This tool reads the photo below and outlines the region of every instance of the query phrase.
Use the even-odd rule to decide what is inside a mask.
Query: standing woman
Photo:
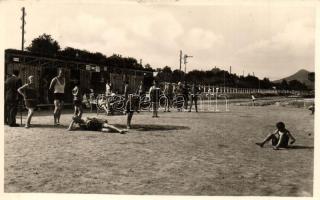
[[[31,119],[38,102],[37,99],[37,92],[35,88],[34,80],[34,76],[29,76],[28,79],[28,83],[27,83],[19,88],[18,87],[18,92],[23,96],[25,103],[25,105],[28,110],[27,123],[26,121],[25,128],[29,128],[30,126]]]
[[[65,78],[62,69],[59,69],[58,74],[58,76],[54,77],[51,82],[50,85],[49,89],[50,91],[54,90],[54,96],[53,94],[54,100],[54,107],[55,105],[54,114],[54,126],[59,125],[60,125],[60,118],[63,104],[65,87]]]

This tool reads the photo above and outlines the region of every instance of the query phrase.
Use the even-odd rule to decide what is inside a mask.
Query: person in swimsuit
[[[37,97],[37,92],[35,88],[34,80],[34,76],[29,76],[28,79],[28,83],[27,83],[19,88],[18,89],[18,93],[22,95],[24,99],[26,108],[28,109],[28,113],[27,120],[25,126],[25,128],[29,128],[30,126],[31,119],[38,102]]]
[[[308,107],[308,111],[309,109],[311,111],[311,115],[313,115],[315,111],[315,104],[313,103],[312,105]]]
[[[197,104],[199,92],[200,91],[198,86],[194,83],[193,82],[191,89],[191,93],[190,97],[191,101],[190,107],[188,112],[191,112],[191,110],[194,102],[195,106],[195,111],[198,112]]]
[[[171,83],[165,83],[164,92],[165,95],[167,99],[167,101],[164,112],[170,112],[170,107],[172,106],[173,96],[173,87]]]
[[[86,120],[81,119],[81,117],[76,115],[77,116],[73,116],[72,121],[70,124],[68,129],[66,130],[70,131],[74,130],[73,126],[74,124],[78,124],[79,128],[82,130],[94,131],[109,132],[118,132],[121,134],[123,134],[127,132],[112,125],[108,124],[108,121],[106,120],[96,118],[92,117],[94,118],[87,117]]]
[[[58,74],[58,76],[54,77],[51,82],[49,88],[49,90],[54,92],[54,107],[55,105],[54,114],[54,125],[60,125],[60,118],[63,104],[64,100],[65,82],[64,74],[62,70],[63,69],[59,69]]]
[[[157,80],[156,82],[154,79],[153,83],[153,87],[152,85],[149,91],[151,104],[152,104],[152,111],[153,115],[152,116],[153,118],[157,118],[159,117],[158,114],[159,100],[160,96],[160,92],[161,92],[159,87],[158,86]]]
[[[76,84],[72,91],[73,97],[74,111],[74,115],[76,115],[80,117],[81,118],[83,112],[82,105],[82,91],[79,84],[79,81],[76,81]]]
[[[128,100],[126,102],[126,107],[125,111],[126,109],[127,119],[127,129],[131,129],[131,122],[134,112],[140,113],[139,112],[140,96],[138,95],[131,95],[133,94],[129,95]]]
[[[289,143],[290,138],[291,140],[290,144],[293,144],[296,140],[292,135],[289,130],[288,131],[285,127],[285,124],[282,122],[278,122],[276,125],[277,129],[272,133],[267,136],[262,143],[256,143],[258,146],[263,147],[265,143],[266,143],[271,140],[272,141],[272,145],[274,150],[278,150],[280,148],[287,148]]]

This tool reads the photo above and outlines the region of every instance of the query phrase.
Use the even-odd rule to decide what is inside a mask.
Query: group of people
[[[5,81],[5,103],[6,107],[5,114],[5,123],[11,127],[15,127],[19,126],[16,122],[17,109],[19,102],[23,96],[25,106],[28,110],[28,114],[25,126],[28,129],[31,125],[31,119],[38,103],[37,90],[36,91],[34,76],[29,76],[26,84],[22,85],[22,81],[19,77],[19,71],[14,70],[12,75]],[[87,117],[84,121],[82,118],[83,111],[82,106],[82,99],[83,91],[82,91],[78,80],[72,90],[74,110],[74,114],[67,130],[73,130],[75,125],[78,125],[80,129],[87,130],[109,132],[118,132],[122,134],[128,130],[123,130],[109,124],[107,120]],[[53,123],[54,126],[59,126],[64,97],[65,87],[66,83],[63,71],[60,69],[57,76],[52,79],[48,90],[53,93],[54,102]],[[174,95],[174,94],[183,96],[185,100],[185,108],[188,108],[188,101],[190,96],[191,103],[189,109],[190,112],[194,101],[196,111],[197,113],[197,96],[199,93],[199,89],[194,83],[189,90],[186,84],[183,86],[180,81],[175,89],[174,89],[170,83],[165,84],[163,93],[164,93],[168,100],[168,107],[166,107],[165,111],[170,112],[169,108],[170,108]],[[276,131],[270,134],[260,143],[255,143],[261,147],[263,147],[267,142],[271,141],[274,149],[287,148],[289,144],[293,144],[296,140],[286,128],[284,122],[278,122],[276,125]],[[129,95],[129,91],[128,82],[125,82],[124,92],[124,96],[126,104],[127,124],[127,129],[131,129],[131,122],[134,112],[139,112],[138,108],[139,100],[132,95]],[[152,108],[153,117],[157,118],[158,114],[159,98],[161,94],[157,81],[154,81],[149,91]],[[107,83],[106,90],[106,95],[111,95],[112,91],[110,83]],[[143,91],[141,82],[137,91],[137,94],[141,95]],[[314,112],[314,106],[311,110]]]
[[[12,75],[6,80],[5,85],[5,102],[6,106],[5,115],[5,123],[11,127],[15,127],[19,126],[16,122],[16,117],[19,103],[23,97],[25,107],[28,111],[25,127],[28,128],[31,126],[31,121],[34,111],[38,104],[38,92],[35,83],[34,76],[29,76],[26,84],[22,85],[22,81],[19,77],[19,71],[14,69]],[[62,68],[60,69],[57,76],[53,78],[51,82],[49,87],[49,91],[53,92],[54,104],[55,108],[53,113],[54,119],[54,126],[60,125],[60,119],[64,98],[65,84],[65,80]]]
[[[177,85],[174,85],[170,83],[165,83],[162,92],[157,82],[155,80],[152,86],[149,91],[150,99],[152,104],[152,108],[153,110],[157,110],[157,106],[158,106],[161,94],[162,93],[164,94],[167,100],[167,102],[164,109],[164,112],[170,112],[170,108],[173,106],[174,98],[178,96],[180,96],[184,99],[179,103],[183,103],[183,108],[189,112],[191,112],[193,104],[195,105],[195,111],[198,112],[197,102],[198,100],[198,96],[200,93],[199,85],[198,87],[196,84],[192,84],[190,88],[186,83],[184,84],[180,83],[179,81]],[[182,111],[182,107],[177,107],[178,111]],[[190,101],[190,106],[189,103],[189,99]]]
[[[23,98],[25,107],[28,111],[27,120],[26,118],[25,128],[31,128],[31,120],[35,110],[38,104],[38,94],[35,83],[34,76],[29,76],[26,84],[22,85],[22,81],[19,77],[19,70],[14,70],[11,76],[6,79],[5,84],[5,123],[11,127],[19,127],[19,124],[16,123],[16,117],[19,104]],[[124,133],[127,131],[119,129],[114,126],[110,125],[107,120],[100,119],[87,117],[85,121],[82,118],[83,111],[82,104],[82,98],[83,92],[79,85],[79,81],[77,81],[72,91],[73,99],[74,110],[74,114],[70,124],[68,130],[74,130],[74,125],[78,125],[80,129],[90,130],[97,131],[115,131],[120,133]],[[54,101],[53,122],[53,126],[59,126],[62,109],[64,102],[65,90],[66,82],[63,70],[59,68],[58,75],[51,80],[49,88],[49,92],[52,92]],[[131,128],[131,121],[134,111],[131,106],[127,111],[128,115],[127,128]],[[127,100],[133,101],[134,100],[128,99],[128,95],[125,95]]]

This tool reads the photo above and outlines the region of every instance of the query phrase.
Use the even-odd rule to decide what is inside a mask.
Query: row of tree
[[[129,68],[137,69],[152,70],[152,69],[148,63],[143,67],[135,58],[129,57],[123,57],[117,54],[114,54],[108,57],[102,53],[98,52],[93,53],[86,50],[76,49],[77,48],[67,47],[61,50],[59,43],[50,36],[52,35],[44,34],[32,40],[31,44],[25,49],[28,51],[33,53],[45,55],[50,56],[65,58],[78,60],[102,64],[110,66]]]
[[[182,71],[178,70],[172,70],[170,67],[166,66],[161,69],[157,69],[158,73],[157,78],[159,81],[170,82],[178,82],[182,80],[199,84],[210,85],[216,85],[229,87],[250,88],[270,89],[276,87],[277,89],[292,90],[306,90],[308,89],[306,85],[296,80],[288,82],[284,80],[280,83],[273,83],[267,78],[260,79],[252,75],[244,76],[237,76],[236,74],[232,74],[227,71],[214,68],[212,70],[204,71],[195,70],[191,71],[186,74]],[[25,49],[28,51],[39,54],[51,56],[55,56],[103,64],[109,66],[122,67],[136,69],[141,69],[154,71],[149,63],[144,66],[137,62],[137,59],[130,57],[123,57],[120,55],[115,54],[109,57],[99,52],[92,53],[86,50],[82,50],[69,47],[62,49],[57,41],[52,38],[51,35],[43,34],[33,40],[31,44]]]
[[[214,68],[210,70],[204,71],[195,70],[191,71],[186,74],[179,70],[172,70],[170,67],[166,66],[162,69],[157,69],[158,73],[157,77],[161,83],[162,81],[167,82],[177,82],[181,80],[186,80],[187,82],[206,85],[212,85],[230,87],[241,88],[245,88],[268,89],[275,88],[285,90],[308,90],[308,88],[305,84],[298,81],[294,80],[288,82],[285,80],[279,83],[275,83],[271,82],[268,78],[259,79],[258,77],[250,75],[244,76],[238,76],[229,72],[218,68]]]

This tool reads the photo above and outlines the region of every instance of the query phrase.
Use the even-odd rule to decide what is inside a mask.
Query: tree
[[[152,69],[150,64],[147,64],[143,67],[148,70],[152,70]]]
[[[176,83],[183,80],[185,76],[185,73],[182,71],[178,70],[174,70],[172,74],[172,82],[176,82]]]
[[[157,69],[157,71],[159,71],[158,77],[160,81],[169,82],[173,81],[172,80],[172,71],[170,67],[166,66],[162,69]]]
[[[286,90],[289,89],[289,85],[286,80],[282,80],[281,84],[280,85],[280,89]]]
[[[59,52],[60,48],[60,46],[57,41],[52,38],[51,35],[43,34],[37,38],[33,39],[30,45],[30,46],[27,47],[26,50],[31,52],[36,53],[48,55],[55,55]]]
[[[295,90],[299,91],[303,90],[307,90],[307,86],[303,83],[299,82],[301,81],[295,80],[291,80],[293,81],[289,81],[289,87],[291,90]]]

